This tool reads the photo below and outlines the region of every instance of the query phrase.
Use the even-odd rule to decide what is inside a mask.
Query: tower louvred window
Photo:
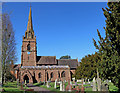
[[[27,38],[27,33],[26,31],[25,37]]]
[[[27,45],[27,50],[30,50],[30,44]]]
[[[31,32],[29,30],[28,37],[31,37]]]

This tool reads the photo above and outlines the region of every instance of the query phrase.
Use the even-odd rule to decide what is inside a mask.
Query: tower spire
[[[25,33],[25,38],[28,38],[26,39],[30,38],[34,38],[34,32],[32,22],[32,17],[31,6],[30,4],[30,8],[28,20],[27,29]]]
[[[30,5],[29,18],[28,20],[27,31],[33,31],[32,20],[32,16],[31,9],[31,5]]]

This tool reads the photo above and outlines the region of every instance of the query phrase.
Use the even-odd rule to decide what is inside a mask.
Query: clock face
[[[27,52],[27,54],[30,54],[30,52]]]

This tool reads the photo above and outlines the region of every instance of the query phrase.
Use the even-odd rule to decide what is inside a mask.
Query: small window
[[[30,50],[30,44],[27,45],[27,50]]]
[[[27,31],[26,33],[26,39],[27,37]]]
[[[28,59],[29,61],[29,57],[28,55]]]
[[[38,77],[41,78],[41,73],[40,74],[39,72]]]
[[[65,71],[64,71],[61,73],[61,77],[65,77]]]
[[[60,72],[58,70],[58,76],[60,79]]]

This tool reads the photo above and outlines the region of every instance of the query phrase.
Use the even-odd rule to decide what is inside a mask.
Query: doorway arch
[[[25,81],[26,79],[26,83],[29,83],[29,78],[26,74],[23,79],[24,79],[24,83]]]

